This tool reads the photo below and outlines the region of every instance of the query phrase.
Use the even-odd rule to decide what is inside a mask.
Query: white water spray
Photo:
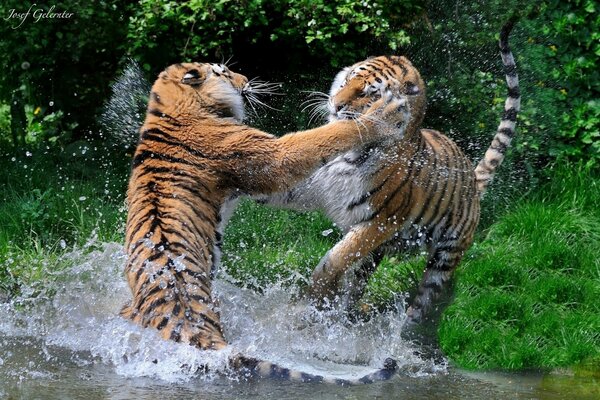
[[[0,340],[31,342],[31,346],[41,346],[40,353],[48,346],[61,349],[72,361],[84,363],[100,363],[114,369],[116,373],[125,377],[150,377],[169,382],[184,381],[198,377],[209,380],[220,374],[229,374],[228,359],[232,354],[239,353],[277,363],[282,366],[316,374],[344,378],[356,378],[382,366],[385,358],[392,357],[397,360],[401,370],[416,375],[445,372],[446,365],[416,356],[414,346],[400,338],[404,318],[402,313],[379,314],[368,321],[352,324],[340,319],[334,312],[319,312],[309,306],[307,302],[296,298],[294,289],[282,284],[275,284],[259,293],[235,286],[224,279],[217,279],[214,284],[215,294],[220,303],[222,323],[231,346],[221,351],[203,351],[188,345],[162,340],[155,330],[142,328],[118,316],[120,309],[131,296],[122,272],[125,260],[121,245],[113,243],[87,245],[64,255],[60,261],[72,266],[57,272],[47,272],[42,284],[35,287],[24,287],[20,296],[0,305]],[[32,365],[22,370],[22,374],[45,373],[41,366]],[[0,376],[3,367],[15,354],[4,354],[0,349]],[[52,357],[46,355],[46,361],[52,364]]]

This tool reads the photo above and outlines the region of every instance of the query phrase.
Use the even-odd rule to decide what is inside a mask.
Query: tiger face
[[[425,85],[417,69],[405,57],[389,56],[382,56],[362,61],[344,69],[337,74],[331,87],[327,106],[329,122],[340,120],[353,119],[362,114],[377,100],[386,94],[391,94],[394,98],[406,102],[407,122],[416,129],[421,124],[425,111]]]
[[[239,122],[243,120],[245,115],[244,104],[244,95],[252,90],[247,78],[243,75],[231,71],[224,64],[202,63],[183,63],[172,65],[161,73],[153,89],[153,93],[163,93],[163,98],[177,99],[178,104],[172,104],[178,111],[193,114],[201,109],[210,111],[223,118],[232,118]],[[154,98],[161,105],[163,100]],[[165,97],[165,93],[172,94]]]

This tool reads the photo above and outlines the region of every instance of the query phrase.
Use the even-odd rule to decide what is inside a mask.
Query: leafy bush
[[[130,3],[118,0],[90,2],[67,0],[54,3],[37,4],[11,0],[0,2],[0,15],[9,16],[11,9],[24,13],[31,7],[31,14],[40,9],[48,12],[52,4],[56,13],[66,11],[73,14],[70,18],[48,18],[38,21],[30,14],[19,27],[16,19],[5,21],[0,25],[0,52],[2,56],[0,66],[3,72],[0,76],[0,100],[11,101],[15,92],[34,110],[38,109],[41,117],[61,111],[64,122],[61,134],[77,126],[79,132],[72,138],[77,139],[93,129],[97,110],[109,92],[109,82],[113,78],[126,43],[123,39],[126,33]]]
[[[10,104],[0,103],[0,146],[6,146],[8,139],[10,136],[11,129],[10,110]]]
[[[298,0],[291,1],[271,0],[201,1],[179,2],[171,0],[141,0],[139,6],[130,21],[129,36],[133,45],[133,53],[146,59],[155,57],[173,59],[175,55],[186,59],[190,57],[224,58],[243,46],[255,47],[257,43],[269,47],[268,42],[274,42],[289,52],[296,51],[318,55],[321,59],[338,66],[342,62],[352,62],[365,57],[365,46],[372,48],[380,42],[380,47],[395,50],[408,42],[409,38],[402,26],[418,18],[422,12],[425,0],[402,0],[371,2],[356,0],[318,1]]]
[[[575,0],[563,1],[554,0],[545,2],[548,22],[543,31],[556,40],[556,45],[550,48],[550,57],[555,61],[550,75],[555,79],[564,81],[565,86],[562,92],[563,108],[560,121],[560,128],[557,133],[559,141],[552,155],[571,159],[585,159],[587,164],[596,166],[600,165],[600,104],[598,100],[600,93],[600,73],[597,68],[600,61],[600,20],[598,16],[599,8],[597,2],[589,0]]]

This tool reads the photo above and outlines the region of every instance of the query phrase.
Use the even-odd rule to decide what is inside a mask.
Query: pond
[[[129,292],[122,275],[124,256],[118,243],[103,243],[70,252],[61,261],[71,265],[59,272],[49,273],[37,286],[24,289],[20,297],[0,303],[0,398],[17,399],[155,399],[197,398],[208,399],[257,398],[295,399],[307,397],[357,399],[369,398],[398,399],[444,398],[527,399],[535,398],[554,399],[570,398],[580,383],[586,384],[585,379],[539,374],[470,373],[453,368],[436,350],[423,347],[402,338],[404,316],[402,311],[391,311],[358,324],[340,320],[333,315],[312,310],[292,289],[283,284],[266,288],[260,292],[236,287],[223,278],[215,281],[215,290],[220,301],[223,323],[231,345],[229,349],[217,352],[201,351],[190,346],[160,340],[155,331],[142,329],[118,317],[119,308],[128,300]],[[227,368],[227,359],[234,351],[274,362],[286,367],[327,376],[345,378],[361,376],[381,366],[386,356],[398,359],[399,373],[389,381],[354,387],[342,387],[329,384],[299,383],[268,379],[239,380]],[[582,390],[579,398],[596,391]],[[206,366],[209,372],[198,372]]]

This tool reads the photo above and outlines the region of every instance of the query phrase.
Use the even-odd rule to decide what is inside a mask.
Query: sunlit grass
[[[453,304],[446,310],[439,328],[439,338],[442,349],[460,366],[471,369],[504,369],[515,370],[566,366],[592,359],[600,360],[600,219],[600,214],[597,206],[600,195],[599,179],[581,169],[568,176],[567,171],[559,171],[553,181],[519,204],[492,226],[486,239],[474,247],[456,275],[455,298]]]

